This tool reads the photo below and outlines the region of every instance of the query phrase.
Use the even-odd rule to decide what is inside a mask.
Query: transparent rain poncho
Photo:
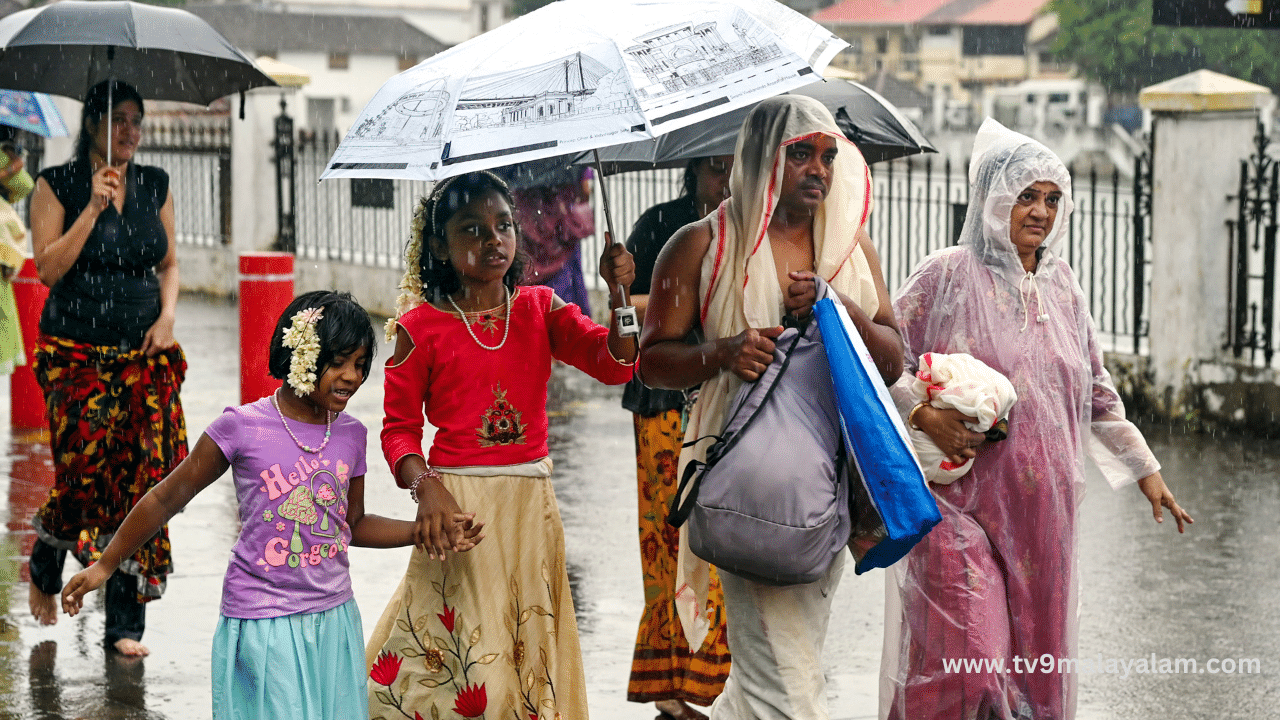
[[[1057,672],[1057,658],[1075,658],[1078,623],[1077,510],[1084,494],[1084,457],[1090,455],[1114,488],[1154,473],[1159,467],[1138,430],[1126,420],[1123,405],[1105,368],[1085,297],[1071,269],[1053,252],[1064,236],[1072,208],[1070,176],[1061,161],[1043,145],[987,119],[977,136],[970,168],[971,198],[959,245],[926,257],[893,302],[904,340],[907,367],[892,391],[904,415],[916,401],[908,386],[921,353],[968,353],[1008,377],[1019,398],[1009,414],[1009,438],[981,446],[969,474],[949,486],[932,486],[944,520],[887,574],[886,628],[881,691],[881,717],[917,720],[932,718],[1072,718],[1075,710],[1076,675]],[[1041,247],[1035,273],[1026,273],[1010,238],[1010,216],[1018,194],[1040,180],[1055,183],[1063,193],[1055,222]],[[944,667],[952,660],[1003,663],[1004,670]],[[1046,673],[1040,664],[1028,673],[1027,660],[1054,657],[1055,671]]]

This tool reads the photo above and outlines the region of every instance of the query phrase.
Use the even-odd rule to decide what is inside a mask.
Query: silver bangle
[[[408,484],[408,489],[413,500],[416,503],[420,502],[417,494],[417,490],[421,482],[425,478],[440,479],[440,473],[429,466],[417,475]]]

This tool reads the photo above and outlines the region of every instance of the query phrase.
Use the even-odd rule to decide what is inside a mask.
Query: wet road
[[[1203,671],[1209,660],[1259,660],[1262,674],[1087,674],[1080,676],[1080,720],[1187,718],[1259,720],[1276,717],[1280,701],[1280,574],[1276,571],[1280,549],[1280,443],[1154,433],[1151,439],[1170,485],[1198,522],[1186,537],[1151,521],[1149,507],[1135,487],[1113,493],[1099,477],[1091,477],[1081,519],[1082,606],[1080,648],[1083,658],[1195,658]],[[177,568],[164,599],[150,606],[146,639],[153,655],[138,662],[105,655],[100,646],[103,617],[99,598],[93,598],[80,616],[47,628],[37,626],[28,614],[25,557],[32,541],[27,520],[45,497],[52,477],[47,445],[15,437],[8,424],[8,382],[0,384],[0,487],[7,501],[0,508],[5,530],[0,541],[0,719],[196,719],[209,717],[209,652],[226,558],[237,532],[233,486],[224,478],[204,492],[170,525]],[[630,416],[619,408],[620,389],[600,387],[575,371],[558,371],[552,387],[552,447],[593,717],[606,720],[649,720],[652,708],[625,702],[630,655],[643,600],[635,526],[636,505]],[[882,627],[883,575],[877,571],[859,578],[850,571],[838,591],[825,655],[833,719],[874,718]],[[226,406],[238,402],[237,310],[225,302],[183,297],[177,331],[191,365],[182,396],[192,439]],[[367,504],[370,512],[408,518],[414,507],[393,484],[376,445],[381,412],[381,373],[376,370],[349,408],[372,429]],[[371,628],[401,576],[410,551],[352,548],[353,583],[366,628]]]

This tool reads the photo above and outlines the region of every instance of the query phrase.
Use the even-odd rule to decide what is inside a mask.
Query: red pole
[[[34,261],[28,258],[18,273],[12,278],[16,307],[26,355],[26,365],[15,368],[11,376],[11,427],[23,429],[47,429],[47,421],[43,394],[32,371],[39,319],[50,290],[40,281]]]
[[[268,371],[269,344],[276,322],[293,298],[294,287],[293,254],[280,252],[245,252],[239,256],[239,288],[241,395],[241,404],[252,402],[268,395],[280,386],[281,382],[271,377]]]

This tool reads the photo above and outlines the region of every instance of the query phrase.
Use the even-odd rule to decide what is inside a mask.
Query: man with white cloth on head
[[[741,383],[757,380],[772,359],[784,314],[807,317],[816,299],[814,276],[820,276],[836,291],[868,347],[885,383],[896,381],[903,368],[903,346],[877,257],[864,228],[871,206],[871,174],[859,150],[844,138],[827,109],[808,97],[784,95],[761,102],[745,120],[739,136],[728,197],[713,214],[680,230],[665,246],[656,264],[641,343],[640,376],[648,386],[675,389],[703,385],[686,427],[685,442],[721,432],[727,407]],[[840,554],[822,579],[806,585],[770,586],[721,572],[733,665],[724,692],[711,708],[711,720],[822,720],[828,717],[821,657],[832,597],[842,572],[845,557]],[[682,536],[676,601],[679,617],[691,647],[699,647],[706,632],[707,564],[691,554]],[[710,440],[683,448],[680,473],[690,461],[704,459]],[[692,330],[701,330],[701,344],[685,342]]]

